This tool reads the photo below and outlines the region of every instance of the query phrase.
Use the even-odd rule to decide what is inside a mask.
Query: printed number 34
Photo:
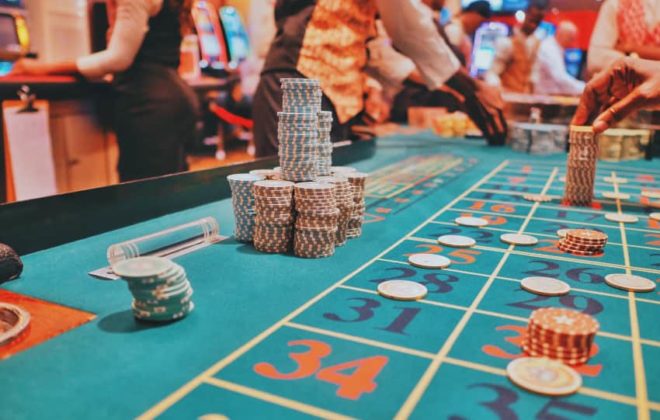
[[[257,374],[271,379],[282,380],[297,380],[307,378],[315,374],[315,379],[334,384],[338,386],[336,395],[343,398],[354,400],[359,399],[363,393],[372,393],[377,387],[376,378],[388,362],[388,357],[381,355],[360,359],[322,368],[322,360],[332,353],[332,348],[329,344],[315,340],[295,340],[288,342],[288,347],[301,346],[306,347],[306,351],[289,353],[289,357],[296,363],[297,367],[293,372],[285,373],[281,372],[272,364],[265,362],[254,364],[254,370]],[[348,371],[353,373],[344,373]]]

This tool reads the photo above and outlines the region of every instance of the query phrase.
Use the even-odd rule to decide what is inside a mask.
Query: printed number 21
[[[265,362],[254,364],[254,370],[257,374],[271,379],[282,380],[296,380],[306,378],[316,374],[316,379],[334,384],[339,387],[336,393],[338,397],[354,400],[359,399],[363,393],[372,393],[377,387],[375,379],[388,362],[388,357],[380,355],[351,361],[322,368],[322,360],[333,352],[330,345],[321,341],[313,340],[296,340],[288,342],[288,347],[301,346],[306,347],[306,351],[289,353],[289,357],[297,364],[296,370],[289,373],[282,373],[272,364]],[[347,371],[353,373],[343,373]]]

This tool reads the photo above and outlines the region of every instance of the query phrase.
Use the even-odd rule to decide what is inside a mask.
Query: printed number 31
[[[381,355],[360,359],[322,368],[322,360],[332,353],[332,347],[326,343],[315,340],[297,340],[288,342],[288,347],[303,346],[307,348],[305,352],[289,353],[289,357],[297,364],[296,370],[289,373],[282,373],[272,364],[265,362],[254,364],[254,371],[258,374],[271,379],[282,380],[296,380],[306,378],[316,374],[316,379],[337,385],[339,387],[336,393],[338,397],[354,400],[359,399],[363,393],[372,393],[377,387],[375,379],[388,362],[388,358]]]

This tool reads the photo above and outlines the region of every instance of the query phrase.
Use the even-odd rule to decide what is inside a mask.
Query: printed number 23
[[[288,342],[288,347],[301,346],[306,347],[306,351],[289,353],[289,357],[297,364],[296,370],[289,373],[282,373],[272,364],[265,362],[254,364],[254,370],[257,374],[271,379],[282,380],[295,380],[307,378],[315,374],[316,379],[337,385],[339,387],[336,393],[338,397],[354,400],[359,399],[363,393],[372,393],[377,387],[376,378],[388,362],[388,357],[381,355],[360,359],[322,368],[322,360],[332,353],[332,348],[329,344],[316,340],[296,340]],[[343,373],[347,371],[352,373]]]

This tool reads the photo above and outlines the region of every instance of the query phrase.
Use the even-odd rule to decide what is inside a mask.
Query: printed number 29
[[[296,340],[288,342],[288,347],[301,346],[305,347],[306,351],[289,353],[289,357],[296,363],[297,367],[293,372],[287,373],[280,372],[274,365],[266,362],[254,364],[254,371],[261,376],[277,380],[297,380],[307,378],[315,374],[315,379],[334,384],[338,386],[336,395],[343,398],[354,400],[359,399],[363,393],[372,393],[377,387],[376,378],[389,361],[388,357],[381,355],[350,361],[322,368],[322,360],[332,353],[332,348],[329,344],[316,340]],[[352,373],[343,373],[347,371]]]

